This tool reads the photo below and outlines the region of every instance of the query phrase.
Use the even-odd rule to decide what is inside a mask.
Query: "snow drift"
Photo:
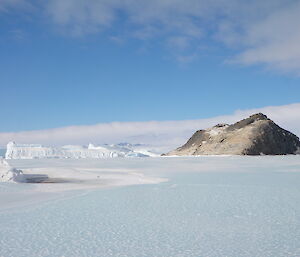
[[[103,158],[130,157],[146,157],[156,155],[142,148],[138,149],[134,149],[134,145],[127,144],[96,146],[92,144],[89,144],[88,147],[75,145],[67,145],[67,146],[52,148],[54,147],[47,147],[37,144],[24,144],[20,145],[13,142],[7,143],[7,148],[5,156],[6,159],[32,159],[55,158],[66,158],[75,159],[90,158],[94,159]]]
[[[26,182],[25,176],[24,175],[22,171],[14,168],[9,165],[3,158],[0,158],[0,182]]]

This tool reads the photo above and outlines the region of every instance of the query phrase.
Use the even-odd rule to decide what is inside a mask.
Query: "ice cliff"
[[[146,157],[152,155],[143,149],[137,150],[132,149],[129,145],[114,145],[96,146],[92,144],[89,144],[88,147],[73,145],[69,145],[61,147],[47,147],[37,144],[23,144],[21,145],[14,142],[7,143],[7,148],[5,156],[6,159],[31,159],[54,158],[68,158],[73,159],[90,158],[94,159],[101,158],[131,157]]]

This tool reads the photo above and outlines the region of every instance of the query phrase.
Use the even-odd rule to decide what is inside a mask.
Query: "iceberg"
[[[26,182],[26,179],[22,171],[12,167],[8,164],[6,160],[4,160],[1,156],[0,161],[0,182]]]
[[[14,142],[10,142],[7,144],[7,148],[5,156],[6,159],[32,159],[55,158],[62,158],[79,159],[86,158],[97,159],[101,158],[134,157],[145,157],[154,156],[155,154],[148,151],[144,149],[135,149],[131,144],[122,145],[124,144],[114,145],[96,146],[92,144],[89,144],[88,147],[77,145],[68,145],[60,147],[49,147],[43,146],[39,144],[17,144]]]

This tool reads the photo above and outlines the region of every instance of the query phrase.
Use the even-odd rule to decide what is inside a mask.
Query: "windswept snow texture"
[[[49,194],[39,191],[35,192],[35,186],[28,184],[0,183],[0,256],[9,257],[71,257],[75,256],[118,257],[289,257],[300,257],[300,156],[216,157],[140,158],[85,160],[10,160],[11,165],[23,170],[42,169],[76,169],[82,175],[89,170],[95,172],[108,170],[117,172],[128,171],[144,174],[144,176],[168,178],[167,182],[156,184],[117,187],[88,191],[69,191]],[[13,207],[5,208],[15,200]],[[21,204],[17,202],[18,198],[22,199]]]
[[[26,182],[26,180],[24,176],[22,171],[14,168],[9,165],[6,160],[4,160],[1,156],[0,159],[0,182]]]
[[[89,144],[88,147],[73,145],[69,145],[58,148],[51,147],[47,147],[37,144],[19,145],[13,142],[7,144],[7,149],[5,157],[7,159],[33,159],[56,158],[87,159],[112,158],[121,157],[140,157],[155,156],[155,154],[147,151],[142,148],[138,148],[134,149],[134,145],[116,145],[94,146],[93,144]]]

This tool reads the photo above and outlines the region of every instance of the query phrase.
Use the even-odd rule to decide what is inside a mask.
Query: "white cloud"
[[[299,45],[300,33],[299,29],[300,21],[300,4],[298,0],[252,0],[246,1],[240,0],[139,0],[53,0],[37,2],[32,0],[0,0],[0,10],[6,10],[11,7],[21,7],[27,5],[35,5],[45,12],[48,18],[61,29],[65,32],[77,36],[97,33],[111,29],[115,32],[113,28],[117,23],[123,34],[126,30],[126,35],[144,40],[159,39],[170,45],[174,52],[181,51],[183,47],[188,48],[190,52],[182,56],[192,56],[199,51],[199,46],[204,44],[208,45],[222,42],[226,46],[235,49],[236,55],[232,58],[235,62],[247,65],[262,64],[274,69],[286,72],[293,72],[300,76],[300,49]]]
[[[120,142],[143,143],[150,144],[157,147],[161,147],[161,151],[167,151],[184,143],[196,130],[207,128],[219,123],[233,123],[254,113],[263,112],[282,127],[300,136],[300,103],[282,106],[273,106],[247,110],[239,110],[230,115],[220,116],[206,119],[175,121],[160,121],[138,122],[121,122],[107,123],[85,126],[74,126],[45,130],[27,131],[12,133],[0,133],[0,145],[4,146],[10,141],[15,141],[19,143],[41,143],[47,145],[80,144],[88,144],[89,142],[98,143],[116,143]]]
[[[158,36],[164,36],[168,44],[172,46],[174,52],[179,51],[188,46],[191,52],[181,56],[194,56],[203,41],[209,41],[217,39],[229,46],[236,46],[241,51],[232,59],[236,62],[248,65],[257,64],[265,64],[269,67],[286,72],[294,72],[300,76],[300,48],[298,43],[300,38],[299,26],[300,22],[300,1],[286,0],[272,0],[266,1],[254,0],[250,1],[234,0],[229,1],[221,0],[154,0],[150,1],[132,0],[63,0],[50,0],[48,7],[48,12],[55,23],[68,27],[73,34],[95,33],[113,25],[114,21],[118,19],[118,11],[122,11],[126,17],[125,23],[134,27],[133,34],[144,40]],[[191,42],[196,39],[197,41],[190,46]],[[175,52],[174,56],[178,56]]]
[[[0,12],[8,12],[13,9],[18,9],[29,10],[33,8],[33,7],[30,2],[31,1],[23,0],[0,0]]]
[[[115,19],[116,16],[114,10],[114,1],[105,0],[99,1],[71,0],[52,0],[47,2],[46,10],[51,19],[57,24],[64,26],[69,30],[71,34],[76,36],[86,34],[91,34],[96,33],[110,26]]]
[[[300,4],[298,1],[297,3],[285,6],[285,7],[272,13],[264,19],[258,22],[251,24],[247,29],[245,39],[246,49],[235,59],[239,62],[246,64],[266,64],[270,67],[282,71],[289,72],[293,72],[300,76],[300,47],[299,43],[300,39],[300,29],[299,31],[300,23]]]

